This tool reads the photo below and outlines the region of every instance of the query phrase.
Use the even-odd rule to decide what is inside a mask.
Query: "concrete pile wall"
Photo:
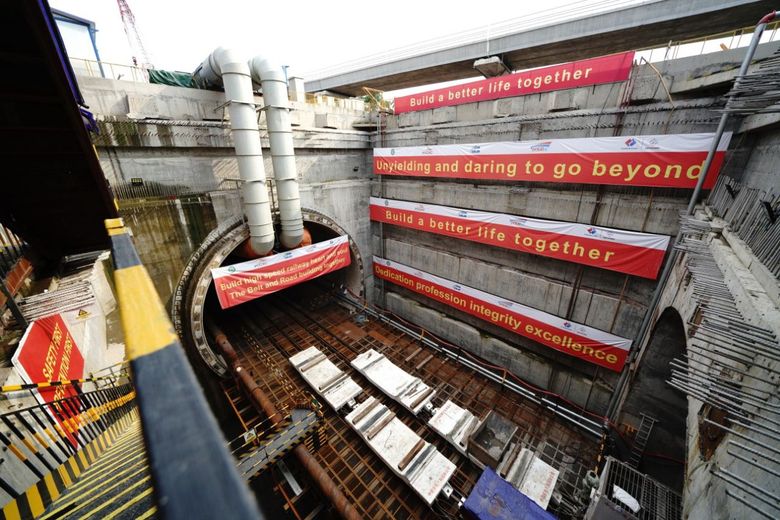
[[[728,433],[712,441],[716,428],[710,427],[707,433],[702,432],[704,418],[713,419],[708,405],[693,397],[687,397],[687,405],[683,502],[683,518],[706,518],[717,520],[761,517],[753,509],[738,501],[729,498],[726,493],[727,489],[741,497],[746,495],[712,474],[712,469],[725,469],[776,496],[780,491],[780,481],[761,467],[774,467],[770,461],[742,452],[758,463],[758,467],[737,459],[729,452],[740,451],[728,446],[730,441],[735,441],[771,455],[763,446],[774,444],[766,435],[730,424],[730,427],[739,431],[739,436]],[[748,323],[774,331],[775,337],[780,337],[780,301],[777,297],[778,280],[774,280],[772,287],[762,285],[750,271],[748,259],[754,258],[745,244],[726,229],[723,233],[715,233],[710,236],[710,249],[719,267],[724,274],[730,291],[734,296],[737,307]],[[696,319],[698,307],[686,268],[687,257],[681,256],[672,272],[669,285],[662,295],[658,314],[667,309],[675,309],[682,319],[686,338],[692,334],[690,323]],[[760,358],[760,363],[747,368],[749,374],[740,378],[741,387],[763,390],[773,395],[765,404],[774,407],[780,406],[776,383],[768,385],[764,380],[769,373],[780,369],[777,362]],[[646,395],[645,401],[657,401],[655,406],[664,406],[660,395]],[[748,164],[747,177],[752,177],[755,171],[757,158]],[[748,501],[767,511],[772,510],[747,495]],[[756,417],[760,417],[768,413],[755,408]],[[703,453],[702,444],[707,444],[712,453]],[[695,354],[688,353],[692,358],[707,363],[706,359],[697,358]],[[645,407],[646,412],[653,413],[652,407]],[[720,225],[717,219],[713,219],[716,227]],[[708,219],[703,212],[699,218]],[[729,364],[729,359],[720,359],[725,363]]]
[[[712,445],[713,426],[705,433],[702,418],[712,419],[711,408],[700,400],[688,397],[684,501],[684,518],[710,518],[714,520],[761,517],[754,508],[727,496],[726,490],[745,499],[754,506],[771,513],[773,509],[755,498],[714,476],[712,469],[724,469],[765,491],[757,493],[765,500],[780,495],[780,480],[770,473],[776,465],[763,457],[748,453],[729,444],[733,441],[745,445],[769,456],[775,456],[766,446],[778,448],[777,443],[771,436],[731,424],[739,434],[726,433]],[[700,217],[712,221],[715,228],[723,231],[711,235],[710,250],[718,266],[723,273],[729,290],[745,322],[771,331],[780,339],[780,282],[755,257],[749,247],[720,219],[706,206]],[[780,173],[776,166],[777,151],[780,146],[780,133],[774,125],[780,119],[775,115],[748,116],[739,123],[744,141],[749,142],[750,153],[742,169],[731,174],[742,183],[742,188],[753,188],[776,194],[780,191]],[[683,256],[676,266],[672,276],[673,281],[662,296],[659,312],[667,307],[677,310],[683,319],[687,337],[697,311],[696,301],[685,275],[685,260]],[[765,392],[771,396],[762,404],[777,409],[780,405],[776,376],[780,368],[779,362],[758,356],[754,365],[745,367],[747,374],[738,378],[742,388]],[[754,418],[763,422],[776,419],[773,413],[752,406]],[[733,456],[734,451],[756,463],[750,464]],[[708,444],[713,453],[705,453],[701,444]],[[719,358],[725,364],[733,363],[728,359]]]
[[[628,338],[634,338],[656,282],[650,280],[386,225],[370,224],[366,213],[369,195],[671,235],[677,232],[677,215],[687,204],[690,190],[607,187],[529,183],[472,182],[375,177],[370,170],[372,146],[399,146],[624,135],[706,132],[715,129],[723,99],[739,63],[743,49],[634,67],[632,81],[476,103],[390,116],[381,135],[356,129],[369,119],[356,102],[323,97],[315,104],[305,98],[293,102],[294,137],[304,205],[324,212],[343,225],[355,239],[365,260],[376,254]],[[122,183],[134,178],[203,190],[232,187],[238,174],[230,135],[222,120],[222,93],[83,77],[80,85],[88,103],[100,118],[102,133],[96,142],[104,169],[112,183]],[[458,342],[498,364],[510,366],[518,375],[596,412],[604,413],[617,375],[569,357],[385,283],[386,295],[376,291],[376,301],[450,340]],[[734,137],[724,173],[739,177],[746,175],[745,163],[750,157],[757,177],[771,184],[772,151],[777,147],[775,133],[766,127],[774,122],[755,120],[746,128],[751,133]],[[218,220],[239,209],[236,197],[215,195]],[[760,47],[757,58],[764,59],[779,47],[774,43]],[[266,153],[266,170],[271,173],[270,155]],[[366,278],[370,295],[372,278]]]
[[[406,113],[388,118],[386,131],[374,139],[375,146],[392,147],[582,137],[710,132],[715,130],[724,91],[728,90],[743,49],[634,67],[631,81]],[[631,339],[636,336],[656,281],[392,226],[373,223],[373,250],[384,257],[530,306]],[[679,212],[685,209],[692,190],[581,186],[386,177],[374,181],[371,194],[383,197],[670,235],[677,234]],[[377,290],[376,301],[448,340],[458,343],[495,363],[507,367],[527,381],[557,393],[596,413],[604,413],[618,374],[559,353],[387,282],[384,296]],[[750,137],[734,136],[731,156],[721,173],[740,177],[753,147],[755,129]],[[765,59],[778,47],[774,43],[759,48],[758,59]],[[774,145],[774,137],[760,138],[768,153]],[[730,129],[740,131],[738,121]]]

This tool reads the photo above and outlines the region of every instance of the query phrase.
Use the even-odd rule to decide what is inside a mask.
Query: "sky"
[[[542,3],[518,0],[481,0],[472,4],[460,4],[451,0],[396,0],[389,2],[338,0],[327,2],[281,0],[276,2],[241,0],[128,0],[144,45],[155,68],[191,72],[217,46],[237,47],[251,56],[262,53],[283,65],[290,65],[290,75],[305,73],[430,39],[502,22],[553,8],[570,6],[573,14],[585,4],[595,5],[615,2],[596,1],[548,0]],[[116,2],[112,0],[49,0],[52,7],[94,21],[98,30],[97,42],[102,61],[129,65],[131,56]]]
[[[276,2],[243,0],[127,0],[135,16],[137,28],[154,68],[192,72],[217,46],[234,47],[245,52],[248,57],[263,54],[279,64],[289,66],[288,75],[312,79],[320,76],[315,71],[333,68],[352,60],[369,58],[372,64],[390,60],[375,55],[418,44],[417,53],[430,48],[429,40],[445,37],[464,38],[463,32],[468,30],[470,41],[486,38],[486,56],[490,55],[487,36],[494,36],[509,22],[537,26],[591,14],[596,11],[654,2],[659,0],[546,0],[542,2],[523,0],[482,0],[468,4],[459,4],[453,0],[396,0],[389,2],[338,0],[327,2],[281,0]],[[102,62],[130,65],[132,55],[115,0],[49,0],[50,6],[96,22],[97,42]],[[91,52],[89,40],[81,33],[71,40],[63,33],[71,58],[82,58]],[[706,52],[718,51],[720,43],[730,47],[747,44],[749,37],[736,42],[730,38],[708,41]],[[385,93],[388,98],[475,79],[476,78]],[[697,42],[674,51],[680,57],[706,51]],[[664,58],[664,48],[658,52],[643,51],[635,58],[656,61]],[[119,68],[114,73],[128,75],[129,69]],[[764,39],[775,38],[776,30]]]

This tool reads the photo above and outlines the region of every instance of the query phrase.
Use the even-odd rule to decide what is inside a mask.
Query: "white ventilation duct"
[[[290,249],[300,245],[304,236],[304,231],[296,169],[286,81],[283,69],[260,56],[253,58],[249,64],[234,50],[218,48],[200,65],[193,75],[194,83],[204,87],[224,87],[226,100],[229,104],[229,111],[240,176],[244,182],[243,187],[245,210],[250,229],[250,247],[259,256],[267,253],[273,248],[274,234],[268,194],[265,184],[265,174],[254,102],[252,84],[253,80],[262,87],[281,222],[280,240],[283,247]]]
[[[250,72],[246,59],[232,49],[218,48],[192,73],[195,83],[205,87],[217,87],[223,84],[231,123],[231,127],[240,176],[243,181],[243,189],[244,208],[250,232],[250,245],[255,254],[264,255],[272,250],[274,243],[274,232],[262,152]]]
[[[300,245],[304,236],[304,230],[295,160],[293,138],[289,112],[289,101],[286,78],[283,69],[261,56],[256,56],[249,63],[252,79],[262,86],[267,126],[269,135],[273,169],[280,214],[281,228],[280,241],[285,248],[291,249]]]

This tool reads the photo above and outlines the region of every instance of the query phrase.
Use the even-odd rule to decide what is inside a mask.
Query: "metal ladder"
[[[642,458],[656,419],[653,418],[643,413],[641,423],[634,440],[628,463],[632,468],[637,468]]]

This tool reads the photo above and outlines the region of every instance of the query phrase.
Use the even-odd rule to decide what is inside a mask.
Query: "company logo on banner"
[[[211,271],[220,305],[224,309],[258,298],[340,269],[351,264],[348,237],[345,235],[306,247],[225,267],[216,268]]]
[[[373,268],[374,275],[445,304],[556,350],[617,372],[621,371],[631,346],[631,341],[591,327],[570,322],[548,313],[477,290],[379,257],[374,257]]]
[[[634,51],[624,53],[594,58],[530,70],[488,79],[481,80],[406,96],[396,97],[394,101],[395,113],[401,113],[469,103],[538,93],[628,80],[634,56]]]
[[[33,321],[28,327],[12,359],[12,363],[25,383],[39,383],[83,378],[84,370],[84,359],[65,322],[59,313]],[[73,386],[65,385],[37,389],[35,398],[42,404],[48,404],[61,399],[77,395]],[[49,412],[59,424],[75,415],[75,408],[59,407],[53,405],[49,407]],[[69,441],[75,445],[77,441],[72,433],[68,433]],[[63,430],[69,432],[68,427]]]
[[[528,218],[520,218],[505,214],[483,212],[470,210],[466,211],[450,207],[370,197],[370,218],[375,221],[491,245],[649,278],[656,278],[669,242],[668,236],[597,227],[580,224]]]
[[[375,148],[373,166],[376,174],[388,175],[489,180],[683,188],[694,188],[701,173],[705,159],[714,137],[712,133],[560,139],[537,141],[482,143],[478,154],[472,151],[473,144],[451,145],[439,145],[431,147]],[[731,133],[725,133],[720,142],[704,186],[707,190],[714,185],[731,137]]]

